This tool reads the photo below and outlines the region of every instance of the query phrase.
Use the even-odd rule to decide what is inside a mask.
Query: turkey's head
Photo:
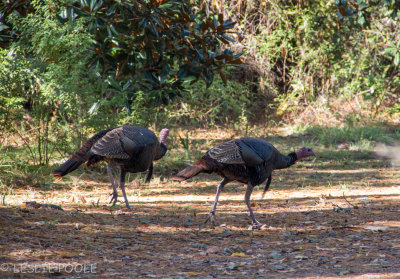
[[[308,157],[311,156],[316,156],[312,149],[312,148],[307,147],[304,147],[300,148],[297,152],[296,150],[297,159],[298,161]]]
[[[164,145],[168,145],[167,144],[166,138],[167,138],[169,134],[169,130],[166,128],[165,128],[161,130],[159,136],[160,138],[160,142],[164,144]]]

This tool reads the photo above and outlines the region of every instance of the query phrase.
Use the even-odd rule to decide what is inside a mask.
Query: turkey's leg
[[[268,178],[264,188],[264,191],[263,191],[261,199],[263,199],[266,192],[269,188],[271,183],[272,178],[271,174]]]
[[[252,183],[248,183],[245,195],[245,201],[249,211],[252,222],[253,228],[258,228],[262,225],[255,219],[254,214],[251,207],[250,201],[250,197],[253,190],[253,185],[250,184]]]
[[[126,203],[126,207],[130,210],[131,210],[131,208],[129,204],[125,190],[125,185],[124,187],[125,181],[125,171],[121,169],[120,174],[120,187],[122,191],[125,202]]]
[[[213,226],[217,225],[216,224],[215,217],[216,208],[218,203],[219,196],[223,188],[229,181],[228,179],[224,178],[220,183],[217,188],[217,191],[216,196],[212,210],[210,212],[208,217],[205,222],[206,224],[209,220],[211,224]]]
[[[114,164],[113,163],[109,163],[107,167],[107,171],[110,178],[111,184],[113,188],[113,192],[110,194],[111,198],[110,202],[108,203],[112,203],[112,207],[113,206],[116,204],[118,195],[117,190],[115,183],[113,174],[112,172]]]
[[[152,176],[153,170],[153,164],[152,162],[148,170],[148,173],[145,180],[146,183],[150,181]]]

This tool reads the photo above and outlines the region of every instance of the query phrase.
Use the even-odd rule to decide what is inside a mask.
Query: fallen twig
[[[354,205],[348,201],[346,197],[345,196],[344,191],[343,193],[343,197],[346,202],[352,207],[355,209],[359,208],[357,207],[359,206]]]

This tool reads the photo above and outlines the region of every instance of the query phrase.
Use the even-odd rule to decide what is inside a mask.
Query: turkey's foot
[[[112,206],[116,206],[115,205],[117,201],[118,193],[115,191],[114,191],[110,194],[111,198],[109,203],[112,203]]]
[[[261,228],[266,225],[264,225],[260,223],[256,220],[254,219],[252,223],[252,224],[253,225],[248,228],[253,230],[256,229],[261,229]]]
[[[132,211],[132,208],[130,206],[128,202],[126,202],[126,208],[130,211]]]
[[[215,216],[215,212],[213,212],[211,211],[204,224],[207,224],[205,223],[210,222],[211,226],[217,226],[217,224]]]

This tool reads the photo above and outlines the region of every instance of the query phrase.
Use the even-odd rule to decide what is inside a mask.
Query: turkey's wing
[[[246,142],[241,139],[237,139],[235,140],[227,141],[213,148],[207,152],[208,156],[220,163],[231,164],[244,164],[250,166],[255,166],[260,164],[271,158],[262,158],[251,144]]]
[[[242,157],[239,148],[235,142],[236,141],[232,140],[223,143],[209,150],[207,153],[208,156],[220,163],[233,164],[245,164],[245,162]]]
[[[129,159],[130,155],[134,154],[137,149],[138,148],[136,144],[122,133],[121,128],[117,128],[112,130],[105,135],[94,144],[91,150],[94,154],[110,158],[121,159]]]
[[[264,161],[264,160],[254,149],[252,145],[246,143],[246,142],[239,140],[236,141],[236,142],[240,150],[244,163],[249,166],[254,166],[262,164]]]
[[[243,164],[251,166],[256,165],[263,163],[263,159],[251,148],[247,145],[239,140],[230,140],[232,141],[225,142],[213,148],[207,152],[208,156],[220,163],[231,164]]]
[[[243,137],[236,140],[241,149],[244,160],[250,165],[255,165],[263,163],[267,165],[273,164],[272,165],[276,164],[276,159],[280,154],[273,145],[266,141],[258,138],[250,137]]]

